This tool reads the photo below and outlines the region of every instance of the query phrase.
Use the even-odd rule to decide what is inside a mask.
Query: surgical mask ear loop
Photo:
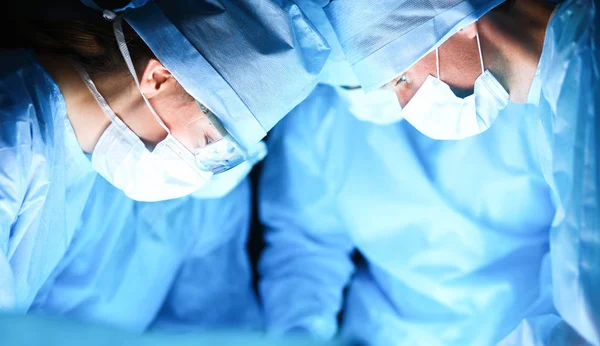
[[[122,18],[117,16],[113,24],[114,31],[118,46],[129,70],[131,75],[133,76],[134,80],[139,91],[148,107],[155,118],[161,126],[170,136],[171,132],[158,115],[142,91],[129,51],[127,47],[123,31],[121,22]]]
[[[436,47],[436,60],[437,78],[438,80],[442,80],[440,78],[440,71],[439,54],[438,47]]]
[[[91,78],[87,72],[77,64],[73,64],[73,66],[94,97],[99,105],[112,123],[114,123],[117,116],[104,98],[97,89]]]
[[[480,40],[478,33],[476,33],[476,37],[478,48],[479,55],[480,61],[481,66],[482,74],[485,72],[483,60],[482,51],[481,47]]]

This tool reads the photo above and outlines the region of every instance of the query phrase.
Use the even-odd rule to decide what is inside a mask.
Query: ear
[[[466,37],[470,39],[474,39],[477,36],[478,32],[476,22],[474,22],[464,27],[458,32],[460,35],[464,35]]]
[[[167,89],[167,87],[173,79],[172,80],[172,75],[164,66],[161,62],[154,58],[151,58],[148,62],[141,77],[140,84],[141,91],[149,100]]]

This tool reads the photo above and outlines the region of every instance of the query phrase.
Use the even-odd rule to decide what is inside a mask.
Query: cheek
[[[124,119],[122,116],[122,119],[129,128],[145,143],[151,146],[155,145],[166,137],[167,133],[158,122],[144,101],[140,97],[140,101],[136,103],[137,104],[126,112]]]
[[[440,47],[440,59],[441,79],[450,86],[453,92],[460,97],[464,97],[472,94],[475,81],[482,72],[476,40],[464,37],[463,35],[454,35]]]
[[[435,52],[432,52],[413,65],[410,69],[405,72],[409,82],[401,82],[394,88],[401,106],[405,107],[412,98],[417,92],[429,75],[436,76]]]
[[[195,101],[192,101],[192,103],[179,109],[177,122],[171,129],[172,134],[176,138],[185,146],[189,149],[192,150],[203,147],[222,138],[222,136],[218,130],[214,127],[206,115],[199,108]]]
[[[395,91],[400,104],[404,108],[418,91],[426,79],[430,74],[427,72],[423,72],[418,74],[412,73],[407,73],[407,76],[410,82],[409,83],[403,82],[399,83],[395,88]]]
[[[395,90],[396,94],[397,97],[399,102],[402,107],[405,107],[412,98],[416,92],[416,91],[418,91],[413,88],[401,86],[397,86]]]

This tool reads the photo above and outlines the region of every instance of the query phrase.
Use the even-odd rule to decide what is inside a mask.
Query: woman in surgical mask
[[[241,184],[252,165],[266,154],[261,139],[272,125],[308,92],[322,62],[301,60],[305,48],[317,56],[324,43],[314,31],[304,31],[308,38],[300,48],[256,52],[264,45],[303,39],[297,28],[307,28],[303,16],[293,11],[294,6],[266,1],[230,2],[216,13],[202,4],[177,1],[136,2],[121,12],[88,10],[85,20],[49,21],[41,20],[13,23],[21,41],[6,43],[0,54],[0,232],[0,308],[27,311],[34,308],[95,319],[137,329],[146,329],[158,313],[163,299],[169,300],[163,308],[166,316],[193,324],[203,318],[206,326],[224,326],[220,321],[260,324],[250,282],[251,274],[245,247],[250,211],[250,193],[247,181]],[[248,79],[262,87],[278,90],[263,110],[252,106],[265,90],[245,87]],[[232,191],[226,199],[201,202],[195,198],[170,200],[194,193],[195,197],[220,197]],[[251,56],[254,63],[246,75],[239,74],[240,63]],[[272,74],[284,69],[298,78],[273,79]],[[251,39],[235,25],[248,28],[262,40]],[[258,6],[269,11],[249,15],[245,10]],[[233,46],[239,55],[226,55]],[[164,201],[160,203],[139,203],[135,201]],[[98,173],[121,193],[104,182]],[[271,26],[273,20],[282,25]]]
[[[110,22],[100,22],[92,25],[77,22],[57,28],[35,27],[36,32],[52,32],[60,37],[41,37],[35,42],[38,62],[56,83],[64,99],[67,116],[82,150],[91,155],[93,168],[133,199],[145,201],[162,200],[187,195],[205,185],[215,173],[221,173],[243,162],[246,158],[212,113],[187,92],[126,23],[115,22],[114,29]],[[119,36],[124,44],[119,46]]]

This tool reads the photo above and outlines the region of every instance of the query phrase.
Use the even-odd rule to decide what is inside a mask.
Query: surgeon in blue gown
[[[249,188],[244,176],[262,153],[253,151],[270,127],[308,94],[330,49],[294,4],[265,1],[230,2],[215,14],[215,9],[172,1],[139,3],[121,14],[97,12],[98,20],[85,23],[61,23],[67,48],[52,51],[58,42],[43,35],[45,45],[33,45],[33,49],[2,49],[0,56],[0,309],[20,312],[39,311],[54,314],[64,314],[138,330],[154,326],[205,326],[260,325],[254,297],[250,288],[250,272],[245,251],[250,205]],[[94,36],[87,24],[106,29],[103,35]],[[234,29],[233,24],[253,29],[248,32]],[[249,14],[248,10],[258,7],[266,11]],[[261,86],[249,88],[248,77]],[[261,103],[265,90],[273,97]],[[91,41],[80,45],[80,34]],[[252,56],[252,68],[243,63]],[[36,23],[38,30],[48,23]],[[139,52],[151,51],[151,58]]]
[[[329,5],[316,1],[304,3],[324,33],[335,31],[343,56],[327,63],[347,61],[347,66],[326,69],[322,84],[280,124],[272,136],[261,188],[261,218],[267,228],[267,248],[261,261],[261,294],[265,307],[267,328],[274,333],[307,333],[327,339],[338,330],[336,317],[342,306],[343,287],[349,286],[341,328],[343,333],[376,345],[549,345],[597,344],[597,269],[598,197],[594,125],[597,120],[597,34],[594,25],[595,5],[586,1],[568,2],[555,8],[549,24],[539,68],[532,67],[533,86],[523,105],[505,101],[501,110],[488,120],[450,129],[445,141],[433,141],[419,132],[439,138],[440,123],[410,117],[410,123],[402,120],[405,109],[392,110],[389,103],[397,101],[379,89],[370,93],[337,87],[334,76],[342,79],[337,85],[359,85],[371,91],[393,80],[392,89],[415,81],[401,73],[424,54],[429,54],[435,78],[435,46],[497,5],[493,2],[457,2],[436,8],[429,2],[378,2],[338,0]],[[561,177],[562,193],[576,197],[567,221],[552,176]],[[475,36],[471,40],[475,73],[485,67],[486,43],[482,38],[483,57],[479,56]],[[437,76],[448,76],[448,59],[440,47]],[[350,256],[357,249],[367,263],[355,269]],[[435,115],[451,117],[454,109],[442,107]],[[417,20],[408,11],[421,9],[425,14]],[[357,75],[356,84],[350,84],[348,69]],[[554,104],[564,104],[563,121]],[[422,96],[424,102],[433,101],[436,94]],[[558,65],[561,78],[550,77]],[[411,54],[416,60],[401,65]],[[577,123],[580,137],[572,137]],[[410,24],[424,31],[410,31]],[[328,36],[334,54],[336,46]],[[430,45],[419,52],[420,44]]]
[[[334,1],[324,10],[363,88],[372,90],[386,83],[395,91],[402,106],[402,116],[421,132],[429,137],[441,139],[461,139],[486,130],[500,117],[499,110],[510,102],[535,105],[536,122],[528,136],[535,144],[535,158],[549,187],[556,210],[550,234],[553,292],[554,303],[563,321],[556,329],[558,335],[566,333],[580,336],[592,344],[600,344],[600,240],[600,190],[598,130],[600,90],[598,8],[597,1],[574,0],[559,3],[521,0],[506,1],[466,1],[434,2],[418,1],[384,1],[374,6],[371,2],[357,1],[350,7],[346,1]],[[362,18],[366,12],[372,20],[357,26],[357,18]],[[417,19],[410,17],[413,10],[423,14]]]

